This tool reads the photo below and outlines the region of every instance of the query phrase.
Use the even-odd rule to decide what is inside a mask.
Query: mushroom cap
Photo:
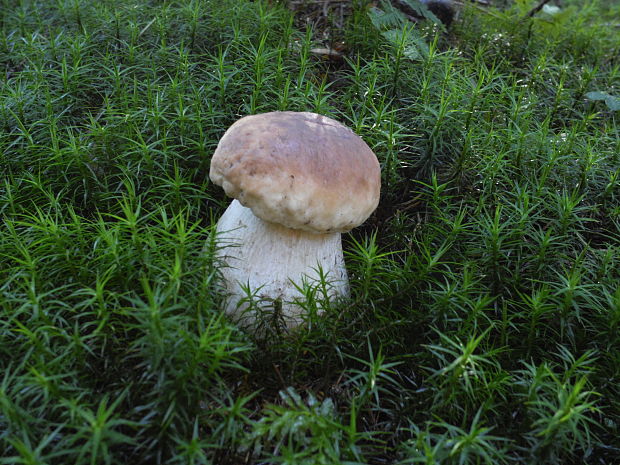
[[[380,193],[380,167],[376,156],[364,141],[350,129],[333,119],[311,112],[272,112],[243,117],[230,127],[221,139],[211,160],[210,177],[215,184],[222,186],[227,195],[236,199],[243,205],[251,209],[256,216],[268,222],[281,224],[289,228],[305,230],[316,233],[345,232],[363,223],[377,207]]]

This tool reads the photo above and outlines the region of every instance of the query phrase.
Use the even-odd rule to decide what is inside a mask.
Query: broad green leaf
[[[416,60],[428,56],[428,45],[410,29],[406,30],[391,29],[381,33],[390,43],[396,47],[403,46],[403,55],[412,60]],[[404,33],[406,36],[402,37]]]
[[[593,91],[595,92],[588,92],[585,96],[590,100],[604,100],[610,95],[603,92]]]
[[[598,101],[604,101],[608,108],[612,111],[616,111],[620,110],[620,98],[616,97],[605,92],[593,91],[594,92],[589,92],[585,95],[589,100]]]
[[[378,30],[382,30],[401,27],[409,22],[408,21],[402,12],[392,6],[388,3],[382,1],[381,8],[373,7],[369,9],[368,14],[372,23]]]
[[[610,95],[605,98],[605,102],[609,109],[613,111],[616,111],[620,110],[620,99],[611,95]]]
[[[427,43],[413,31],[410,31],[408,38],[410,42],[408,46],[415,46],[420,53],[421,53],[422,57],[426,58],[429,53],[429,49]],[[407,51],[405,51],[405,55],[407,55]],[[412,58],[409,55],[408,58]]]
[[[438,25],[442,25],[442,23],[429,9],[426,5],[422,3],[418,0],[403,0],[403,4],[404,3],[416,13],[421,16],[429,20]]]

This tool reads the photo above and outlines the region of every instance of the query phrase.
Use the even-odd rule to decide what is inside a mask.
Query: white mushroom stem
[[[223,266],[222,273],[228,297],[224,310],[251,327],[256,316],[243,311],[249,306],[240,300],[248,296],[243,287],[249,286],[262,308],[279,308],[288,326],[292,327],[301,323],[303,309],[292,302],[303,297],[296,285],[303,288],[303,281],[315,286],[319,278],[318,269],[322,270],[329,284],[329,297],[349,296],[348,279],[343,256],[340,233],[315,234],[267,222],[255,216],[250,209],[243,206],[234,199],[217,224],[218,258]]]

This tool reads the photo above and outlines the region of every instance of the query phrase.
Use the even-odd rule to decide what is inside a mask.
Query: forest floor
[[[523,0],[500,7],[464,2],[449,29],[425,19],[414,23],[384,2],[281,3],[241,0],[146,1],[0,0],[0,425],[0,464],[415,464],[616,464],[620,462],[620,39],[618,2],[563,0],[529,15],[538,2]],[[375,152],[383,169],[380,206],[364,224],[342,237],[352,296],[344,302],[327,298],[328,281],[304,287],[305,325],[289,333],[265,310],[260,333],[242,328],[220,312],[223,297],[214,226],[230,201],[209,179],[210,157],[226,129],[241,116],[277,110],[310,111],[330,116],[351,127]]]

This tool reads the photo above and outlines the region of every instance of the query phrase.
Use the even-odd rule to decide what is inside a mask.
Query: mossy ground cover
[[[327,60],[310,52],[320,36],[280,4],[233,0],[149,1],[0,1],[0,9],[0,361],[0,464],[260,464],[416,463],[437,464],[612,464],[620,461],[620,141],[615,100],[594,100],[590,91],[620,96],[620,8],[616,2],[563,1],[560,16],[526,15],[535,2],[504,2],[505,10],[466,5],[449,32],[419,24],[429,51],[412,61],[404,40],[389,42],[370,21],[367,2],[353,1],[339,38],[348,46],[343,61]],[[322,287],[306,288],[307,325],[292,336],[271,325],[264,340],[238,328],[219,313],[218,263],[214,261],[214,225],[229,201],[208,179],[210,156],[226,128],[242,115],[275,110],[315,111],[345,122],[367,141],[382,162],[381,205],[367,223],[343,238],[353,294],[349,302],[327,302]],[[318,304],[328,309],[323,317],[315,316]]]

